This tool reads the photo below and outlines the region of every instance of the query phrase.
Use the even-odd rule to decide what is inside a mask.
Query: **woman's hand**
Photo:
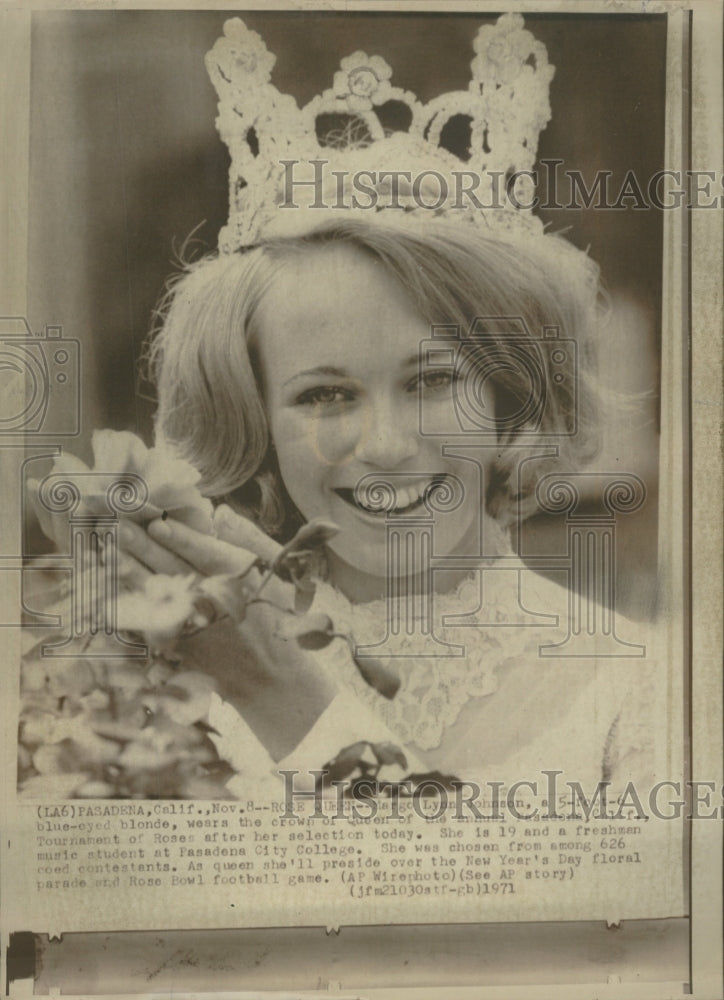
[[[119,571],[123,582],[133,587],[142,587],[149,573],[214,575],[241,572],[248,566],[250,553],[269,563],[275,558],[281,546],[245,518],[236,514],[227,506],[218,507],[214,515],[215,537],[198,532],[171,518],[151,521],[146,530],[130,520],[122,520],[119,527]]]
[[[219,684],[220,694],[234,705],[275,760],[281,759],[298,744],[336,694],[337,686],[312,655],[301,649],[295,640],[279,636],[279,626],[286,613],[292,613],[295,588],[273,576],[263,590],[264,600],[249,603],[244,621],[239,624],[226,618],[179,643],[186,669],[198,669],[213,676]],[[249,521],[222,506],[215,515],[217,537],[206,536],[170,518],[151,522],[147,531],[128,521],[121,529],[121,572],[125,581],[141,587],[148,572],[212,575],[240,572],[248,568],[250,553],[270,563],[282,548]],[[254,568],[247,577],[252,587],[262,574]]]

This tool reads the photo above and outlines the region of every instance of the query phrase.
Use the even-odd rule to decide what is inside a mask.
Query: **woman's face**
[[[317,248],[288,258],[259,303],[256,326],[259,363],[270,430],[283,482],[296,507],[307,520],[318,517],[335,521],[342,530],[330,543],[332,570],[380,579],[387,573],[386,522],[429,514],[424,498],[455,484],[462,500],[453,512],[434,512],[434,554],[475,553],[478,545],[485,486],[484,469],[493,452],[476,449],[466,452],[432,431],[458,428],[454,410],[455,376],[446,367],[420,366],[420,347],[430,336],[430,326],[395,279],[387,275],[381,262],[354,247]],[[398,490],[393,511],[371,509],[375,503],[362,504],[357,485],[370,475],[391,483]],[[445,454],[446,443],[459,455]],[[484,402],[492,414],[493,399]]]

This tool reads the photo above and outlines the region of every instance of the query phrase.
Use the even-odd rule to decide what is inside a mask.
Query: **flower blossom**
[[[378,56],[369,57],[361,50],[341,60],[341,70],[334,74],[333,93],[339,98],[345,100],[350,111],[368,111],[375,105],[383,104],[392,97],[392,89],[389,81],[393,72],[385,60]]]
[[[227,83],[237,86],[263,85],[269,81],[272,68],[276,61],[276,57],[268,51],[262,38],[258,33],[247,28],[240,18],[231,18],[224,23],[224,36],[218,39],[206,57],[206,66],[213,80],[220,75]]]
[[[91,513],[104,514],[108,513],[107,494],[115,486],[122,488],[125,474],[135,476],[142,480],[147,492],[146,501],[136,510],[129,510],[126,516],[143,523],[159,517],[165,513],[207,535],[213,532],[213,508],[209,499],[202,496],[198,488],[200,474],[190,463],[175,456],[169,447],[163,445],[147,448],[137,436],[129,432],[119,432],[111,430],[96,430],[92,436],[94,463],[92,470],[75,456],[63,454],[54,461],[53,474],[81,475],[76,481],[82,490],[82,502]]]
[[[509,14],[501,17],[496,25],[486,25],[480,29],[473,44],[474,50],[477,54],[471,65],[474,77],[479,81],[507,85],[515,81],[519,75],[524,64],[533,51],[535,40],[529,31],[525,30],[523,17],[518,14]]]
[[[143,589],[121,594],[117,601],[117,627],[121,630],[141,633],[146,641],[154,648],[161,648],[176,638],[194,615],[196,593],[194,589],[194,576],[171,576],[157,574],[148,577]]]

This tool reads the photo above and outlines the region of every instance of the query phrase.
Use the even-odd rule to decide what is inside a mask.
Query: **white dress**
[[[340,685],[340,692],[289,757],[275,765],[265,754],[233,708],[216,698],[209,721],[223,735],[217,742],[219,751],[239,772],[228,788],[246,796],[252,773],[296,769],[301,776],[330,762],[341,749],[359,740],[390,741],[404,750],[409,772],[438,771],[465,781],[545,781],[540,772],[555,770],[589,788],[604,780],[619,786],[631,781],[645,787],[671,775],[671,727],[676,698],[672,698],[665,664],[654,648],[651,627],[617,617],[614,631],[621,641],[612,655],[594,655],[608,644],[587,635],[586,656],[554,655],[566,651],[544,649],[564,642],[569,632],[569,591],[526,568],[518,558],[508,557],[500,569],[489,564],[466,578],[453,592],[434,598],[433,637],[412,619],[397,642],[395,656],[384,661],[401,677],[396,697],[387,700],[363,679],[343,639],[336,640],[318,655]],[[325,585],[318,592],[314,608],[330,615],[338,632],[351,634],[358,645],[373,645],[386,639],[388,609],[385,601],[352,606],[340,593]],[[463,649],[463,655],[451,655],[445,644]]]

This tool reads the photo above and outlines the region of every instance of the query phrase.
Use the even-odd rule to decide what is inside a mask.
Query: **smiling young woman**
[[[299,519],[328,516],[343,528],[330,546],[330,578],[353,600],[385,595],[384,511],[371,512],[359,499],[357,484],[367,475],[407,474],[396,513],[407,513],[448,476],[462,483],[462,501],[451,514],[440,513],[435,527],[441,556],[471,551],[484,528],[500,547],[499,528],[534,510],[533,489],[544,468],[579,468],[595,449],[597,396],[592,357],[598,319],[597,270],[589,259],[553,236],[524,241],[481,235],[470,227],[430,222],[420,231],[356,219],[324,223],[302,236],[273,239],[241,254],[204,259],[174,286],[164,326],[153,347],[159,390],[158,433],[201,470],[207,492],[247,514],[282,541]],[[454,324],[464,348],[476,320],[475,350],[461,351],[454,362],[429,363],[422,355],[434,324]],[[473,397],[478,424],[467,437],[487,444],[472,460],[445,447],[462,436],[458,402]],[[537,351],[543,327],[555,327],[560,338],[575,337],[579,352],[553,374],[549,353]],[[552,436],[559,455],[521,462],[520,441]],[[538,383],[532,382],[525,360],[545,365]],[[509,334],[510,317],[519,317],[524,336]],[[536,416],[535,426],[519,417],[522,412]]]
[[[144,586],[150,574],[216,577],[263,560],[268,566],[304,524],[321,518],[339,529],[325,539],[312,615],[328,623],[326,648],[304,648],[284,637],[279,616],[270,605],[253,606],[240,621],[215,623],[186,642],[183,662],[214,678],[221,698],[220,752],[239,772],[235,788],[249,792],[251,746],[261,751],[267,774],[285,760],[298,769],[321,767],[352,741],[387,741],[404,748],[409,767],[471,777],[495,763],[506,777],[525,778],[542,766],[570,766],[577,780],[598,780],[640,760],[650,773],[655,686],[649,666],[632,671],[628,658],[645,650],[639,634],[616,636],[610,596],[573,551],[552,556],[553,574],[567,558],[585,600],[535,574],[515,553],[510,532],[538,509],[542,483],[557,481],[559,502],[575,494],[565,475],[586,473],[601,426],[595,351],[602,338],[598,266],[519,203],[514,183],[495,209],[458,204],[449,183],[444,198],[440,180],[474,165],[481,185],[530,173],[539,132],[550,118],[548,56],[517,15],[505,15],[475,35],[470,88],[421,103],[409,92],[390,87],[387,63],[359,52],[344,62],[331,87],[302,110],[270,82],[274,60],[257,34],[233,18],[206,59],[220,101],[217,125],[231,153],[229,217],[216,252],[191,264],[173,283],[161,308],[150,357],[157,388],[156,441],[199,471],[201,492],[215,504],[214,535],[195,530],[174,517],[124,527],[122,573],[126,587]],[[378,687],[352,657],[370,651],[397,683]],[[282,616],[294,602],[291,584],[274,579],[266,593]],[[557,654],[573,633],[589,642],[582,655]],[[351,198],[364,175],[377,194],[367,205]],[[467,116],[471,125],[457,145],[447,125]],[[406,106],[410,115],[391,119],[387,98]],[[334,165],[316,185],[313,166]],[[285,163],[297,167],[290,197]]]
[[[335,521],[340,531],[326,546],[326,581],[314,605],[360,645],[383,647],[393,601],[418,600],[388,664],[399,674],[399,692],[386,700],[360,676],[343,642],[315,654],[287,651],[253,638],[249,621],[238,627],[246,639],[199,653],[199,668],[211,661],[222,691],[277,761],[299,768],[323,766],[351,737],[392,740],[405,748],[409,761],[460,775],[478,774],[485,764],[514,765],[521,775],[551,755],[595,782],[641,747],[641,695],[649,689],[643,669],[633,681],[625,660],[598,671],[595,659],[544,660],[539,650],[564,635],[569,624],[568,593],[526,569],[513,553],[507,529],[536,508],[535,487],[545,472],[582,469],[595,447],[598,398],[593,351],[600,309],[597,270],[587,257],[553,236],[514,238],[433,219],[420,228],[357,218],[314,225],[301,235],[272,238],[242,252],[203,259],[174,285],[153,354],[159,389],[157,434],[201,470],[204,491],[227,511],[222,540],[259,552],[284,541],[299,523],[317,518]],[[193,538],[168,525],[151,524],[150,537],[191,567],[213,571],[215,539]],[[397,525],[412,549],[426,531],[436,489],[457,488],[458,502],[434,513],[434,559],[391,560],[388,532]],[[456,331],[455,358],[427,351],[433,327]],[[538,344],[545,328],[577,346],[577,352],[541,351]],[[380,506],[363,487],[368,482],[393,484],[394,503]],[[232,760],[245,740],[237,732],[221,751]],[[460,405],[474,401],[477,426],[465,426]],[[154,568],[140,537],[133,553]],[[256,676],[256,685],[234,679],[241,673]],[[216,728],[235,730],[228,718]]]

